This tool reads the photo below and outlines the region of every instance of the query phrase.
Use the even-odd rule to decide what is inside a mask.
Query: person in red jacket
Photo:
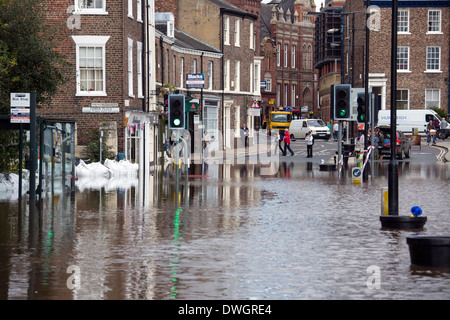
[[[286,149],[287,149],[291,152],[291,156],[295,155],[294,154],[294,153],[290,147],[291,140],[290,138],[290,134],[287,129],[285,132],[284,141],[284,151],[283,155],[286,156]]]

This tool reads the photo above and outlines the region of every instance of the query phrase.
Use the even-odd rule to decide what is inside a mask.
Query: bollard
[[[411,264],[415,266],[428,267],[441,267],[450,268],[450,236],[412,236],[407,238],[407,243],[409,247],[410,253]]]
[[[353,184],[361,184],[362,182],[362,172],[361,168],[357,167],[353,167],[355,168],[352,168],[352,180]]]
[[[381,215],[388,215],[389,213],[388,196],[388,187],[383,187],[381,190]]]

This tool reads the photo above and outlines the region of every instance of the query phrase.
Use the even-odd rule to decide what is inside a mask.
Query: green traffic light
[[[346,110],[342,109],[339,111],[339,116],[342,117],[344,117],[346,114]]]
[[[174,119],[173,123],[175,126],[179,126],[181,122],[180,119]]]

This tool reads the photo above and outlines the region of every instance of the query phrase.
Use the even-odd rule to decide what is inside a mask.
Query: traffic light
[[[359,93],[357,93],[357,101],[356,99],[357,105],[357,122],[360,123],[365,123],[366,117],[366,108],[365,93],[363,92]]]
[[[351,120],[352,115],[351,110],[350,100],[351,94],[350,95],[351,85],[349,84],[337,84],[333,86],[332,91],[333,97],[333,101],[332,99],[334,113],[333,116],[334,120]]]
[[[169,129],[184,129],[185,117],[185,96],[182,94],[170,94],[168,97],[168,113]]]

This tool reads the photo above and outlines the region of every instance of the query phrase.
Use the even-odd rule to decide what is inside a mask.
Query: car
[[[450,136],[450,128],[448,127],[445,129],[439,129],[437,132],[437,137],[440,139],[445,139]]]
[[[296,119],[291,121],[289,131],[291,135],[291,139],[305,138],[307,134],[311,131],[314,139],[321,139],[328,140],[330,137],[330,129],[325,125],[321,119]]]
[[[396,133],[397,139],[396,156],[400,160],[404,158],[410,158],[411,152],[411,146],[410,139],[406,138],[403,132],[398,129]],[[382,133],[384,137],[384,141],[380,143],[383,145],[379,147],[379,155],[386,155],[390,156],[391,149],[390,146],[391,135],[391,131],[389,126],[383,126],[378,128]]]

